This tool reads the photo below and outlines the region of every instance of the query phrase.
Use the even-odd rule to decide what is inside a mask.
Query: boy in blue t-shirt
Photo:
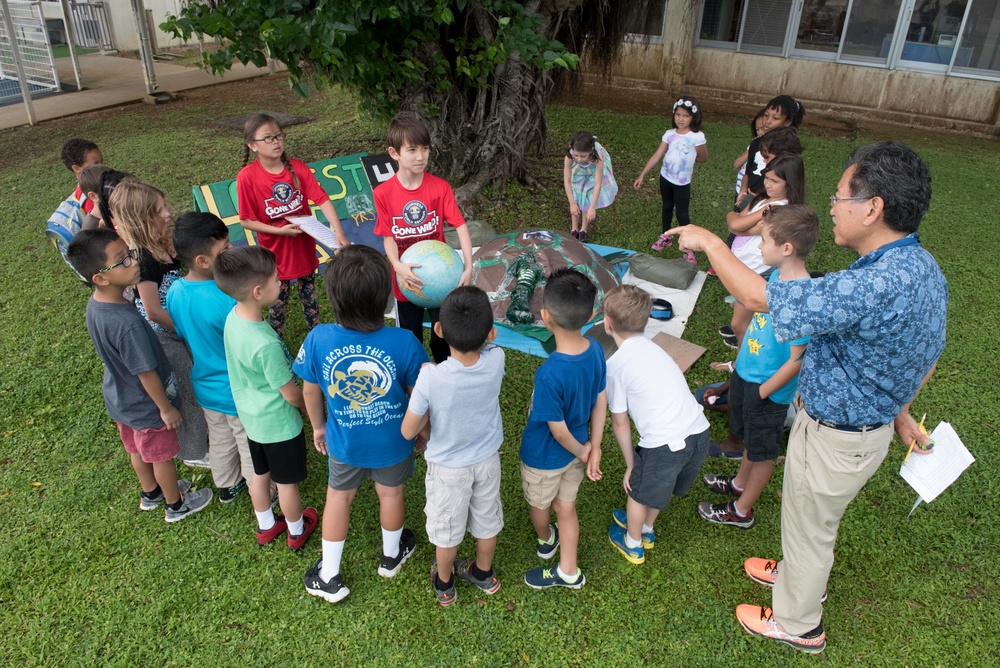
[[[703,477],[704,484],[717,493],[736,497],[734,501],[716,504],[705,502],[699,503],[698,512],[706,521],[749,529],[754,525],[753,507],[770,478],[774,460],[778,457],[788,406],[795,398],[799,373],[808,338],[781,343],[776,339],[770,313],[754,313],[738,354],[731,378],[728,399],[730,407],[730,432],[743,439],[745,450],[737,476],[708,474]],[[818,238],[819,224],[815,212],[807,205],[785,205],[764,210],[760,245],[764,262],[775,269],[769,281],[809,279],[805,261]]]
[[[328,488],[322,523],[322,557],[305,573],[306,592],[334,603],[350,594],[339,572],[348,529],[351,503],[365,478],[372,478],[380,503],[383,548],[378,574],[391,579],[415,549],[415,534],[404,526],[404,484],[413,472],[414,440],[404,438],[400,430],[409,394],[416,382],[421,365],[430,361],[422,345],[408,330],[384,326],[384,308],[392,291],[391,267],[386,259],[368,246],[356,245],[345,248],[328,261],[324,284],[338,324],[319,325],[309,333],[297,355],[293,369],[303,380],[303,392],[317,450],[329,457]]]
[[[600,480],[601,445],[607,409],[605,389],[606,366],[602,347],[594,340],[583,336],[580,329],[593,317],[597,289],[583,273],[567,268],[552,273],[545,286],[541,318],[556,340],[556,351],[537,369],[530,413],[523,435],[520,452],[523,489],[537,537],[536,554],[543,559],[550,559],[561,545],[559,565],[555,568],[535,568],[525,575],[525,583],[536,589],[560,586],[579,590],[587,581],[577,566],[579,527],[575,501],[584,473],[593,481]],[[551,511],[556,513],[557,525],[549,524]]]
[[[247,489],[247,481],[254,475],[246,433],[238,417],[229,379],[224,346],[224,330],[227,317],[236,304],[236,300],[222,292],[215,283],[213,265],[217,255],[230,246],[227,226],[216,216],[206,212],[189,212],[176,219],[172,235],[175,252],[188,270],[187,275],[171,285],[166,297],[166,308],[174,324],[175,331],[189,346],[193,359],[191,378],[196,400],[203,410],[208,428],[210,469],[222,504],[228,504]]]

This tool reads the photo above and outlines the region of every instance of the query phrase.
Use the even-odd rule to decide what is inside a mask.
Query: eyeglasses
[[[829,199],[830,203],[830,207],[833,208],[838,201],[862,201],[867,200],[872,198],[870,197],[863,197],[859,196],[855,197],[838,197],[835,195],[831,195]]]
[[[130,249],[126,255],[120,260],[110,265],[99,270],[98,273],[104,273],[114,269],[119,266],[129,268],[137,258],[138,249]]]
[[[258,138],[254,138],[253,141],[258,142],[263,142],[267,144],[272,144],[278,142],[283,142],[285,138],[285,133],[277,133],[279,134],[266,136]]]

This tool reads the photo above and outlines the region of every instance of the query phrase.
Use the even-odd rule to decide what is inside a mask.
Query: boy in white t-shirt
[[[608,292],[605,301],[605,328],[618,345],[618,351],[607,361],[607,391],[613,431],[626,463],[623,485],[628,495],[626,508],[615,509],[608,534],[610,542],[633,564],[643,564],[646,551],[655,545],[654,521],[673,496],[682,496],[690,489],[706,456],[709,442],[709,424],[677,365],[667,353],[642,335],[651,309],[651,297],[635,285],[621,285]],[[640,436],[640,443],[633,449],[630,416]]]
[[[504,439],[499,406],[499,394],[504,373],[505,356],[502,349],[488,344],[496,337],[492,310],[486,293],[477,287],[463,286],[451,291],[440,307],[439,319],[433,326],[436,334],[447,342],[451,356],[437,365],[426,364],[420,371],[401,427],[404,438],[413,438],[430,428],[425,456],[427,462],[426,485],[426,528],[430,542],[436,546],[436,557],[431,566],[431,582],[439,604],[446,606],[456,602],[455,579],[461,579],[471,583],[487,594],[494,594],[502,586],[492,566],[499,533],[503,527],[503,511],[500,496],[500,460],[498,451]],[[467,529],[477,539],[476,559],[456,559],[459,547]]]

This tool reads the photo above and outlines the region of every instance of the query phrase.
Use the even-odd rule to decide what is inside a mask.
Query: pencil
[[[904,459],[904,464],[907,462],[916,444],[917,440],[918,439],[914,438],[909,446],[908,452]],[[924,413],[920,422],[919,427],[921,432],[926,434],[926,429],[925,431],[924,425],[926,417],[926,413]]]

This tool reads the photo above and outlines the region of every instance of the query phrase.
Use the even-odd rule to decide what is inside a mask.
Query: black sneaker
[[[729,347],[735,349],[739,349],[739,344],[737,339],[734,334],[728,336],[724,336],[723,339],[724,344]]]
[[[454,563],[454,574],[457,579],[466,581],[474,585],[487,594],[491,595],[497,592],[501,587],[501,583],[497,577],[495,571],[491,570],[489,575],[484,579],[479,579],[474,576],[471,571],[472,566],[476,564],[475,559],[456,559]]]
[[[752,510],[744,517],[740,517],[736,511],[734,503],[730,502],[715,504],[707,502],[702,502],[698,504],[697,510],[700,516],[707,521],[713,523],[735,526],[744,529],[748,529],[753,527],[755,522],[753,515]]]
[[[380,565],[377,572],[381,576],[388,578],[395,577],[403,563],[412,555],[415,548],[415,535],[409,528],[403,528],[399,546],[399,551],[396,557],[392,558],[382,555]]]
[[[550,539],[551,543],[538,540],[536,535],[536,552],[537,556],[543,559],[549,559],[555,555],[559,546],[559,542],[558,526],[550,524],[549,527],[551,532]]]
[[[716,474],[705,474],[702,479],[703,483],[710,489],[717,494],[726,495],[739,498],[743,492],[738,490],[732,485],[736,476],[728,476]]]
[[[247,490],[247,481],[242,477],[235,485],[225,488],[220,488],[219,493],[219,502],[223,504],[228,504],[235,500],[239,495]]]
[[[719,328],[718,332],[721,337],[727,337],[734,336],[734,332],[731,326],[727,324]]]
[[[345,598],[350,592],[346,585],[344,585],[340,574],[336,575],[327,582],[323,581],[320,576],[320,571],[322,563],[322,557],[305,572],[304,582],[307,593],[322,598],[328,602],[335,603]]]

